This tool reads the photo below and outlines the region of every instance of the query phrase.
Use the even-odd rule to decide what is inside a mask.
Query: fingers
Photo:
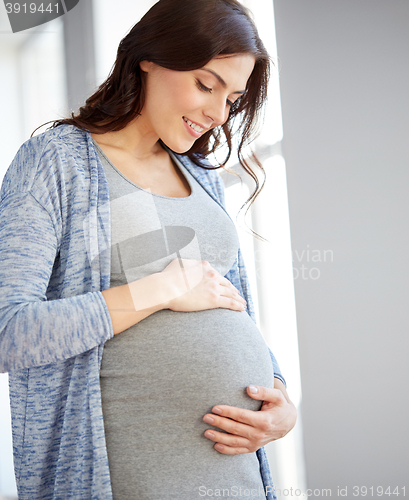
[[[223,277],[219,284],[220,286],[220,297],[221,307],[237,310],[245,310],[247,306],[245,299],[241,296],[237,288],[232,285],[230,281]]]
[[[259,400],[265,401],[277,404],[284,403],[285,399],[282,392],[278,389],[260,386],[251,385],[247,387],[247,394],[254,399]]]
[[[212,408],[213,413],[204,415],[203,421],[225,432],[209,429],[205,431],[204,436],[215,442],[214,448],[221,453],[234,455],[253,452],[270,442],[285,436],[295,425],[297,414],[295,406],[290,402],[280,390],[261,386],[247,386],[247,393],[255,399],[263,400],[263,405],[259,412],[225,405],[218,405]]]
[[[259,419],[258,412],[253,412],[250,410],[242,409],[234,407],[221,406],[214,407],[212,411],[220,415],[211,414],[207,414],[203,417],[203,421],[236,436],[240,436],[246,438],[252,438],[253,428],[256,427]],[[218,411],[222,412],[223,416],[218,416],[221,415]],[[233,417],[234,414],[236,418]]]
[[[238,436],[234,436],[216,431],[212,430],[207,430],[204,435],[207,438],[215,443],[214,448],[221,453],[225,454],[234,455],[249,453],[257,450],[253,449],[250,442],[246,439]]]
[[[254,411],[232,406],[222,405],[218,405],[213,407],[211,416],[217,421],[225,420],[226,418],[244,424],[252,426],[256,425],[259,419],[259,412]],[[211,424],[218,427],[220,427],[217,424]],[[223,427],[222,428],[228,430]]]
[[[167,286],[169,298],[166,304],[168,308],[177,311],[197,311],[207,309],[222,308],[239,311],[244,311],[247,305],[245,300],[241,296],[239,292],[228,279],[224,277],[206,261],[198,261],[191,259],[174,259],[162,272],[166,274],[165,283]]]
[[[239,290],[226,278],[221,275],[218,271],[214,269],[208,261],[196,261],[192,259],[179,259],[178,262],[181,267],[187,272],[191,269],[200,268],[202,272],[202,276],[206,276],[209,280],[214,280],[222,287],[223,295],[234,298],[239,297],[241,302],[246,302],[241,296]],[[175,264],[177,259],[174,260]]]
[[[216,450],[223,454],[232,455],[236,455],[248,453],[255,451],[256,451],[256,449],[252,450],[250,450],[246,448],[235,448],[224,445],[217,443],[214,447]]]
[[[208,423],[225,431],[226,432],[222,432],[212,429],[205,430],[204,436],[216,443],[214,447],[219,453],[234,455],[254,452],[268,442],[266,434],[258,428],[238,422],[233,421],[228,418],[220,417],[212,414],[208,414],[204,416],[203,420]]]
[[[240,301],[235,299],[231,299],[224,297],[220,296],[218,300],[218,304],[217,307],[219,308],[228,309],[236,311],[245,311],[247,306]]]
[[[205,277],[217,285],[217,307],[241,311],[246,310],[247,304],[244,298],[242,298],[238,290],[228,279],[224,277],[217,271],[206,261],[202,261]]]
[[[225,291],[229,290],[241,297],[239,291],[227,278],[223,277],[220,274],[221,279],[219,283],[221,285],[219,286],[225,287]]]

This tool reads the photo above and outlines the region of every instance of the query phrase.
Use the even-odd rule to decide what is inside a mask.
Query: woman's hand
[[[214,448],[221,453],[234,455],[254,452],[263,446],[270,442],[284,437],[295,425],[297,417],[297,411],[294,405],[290,400],[282,382],[275,378],[275,388],[248,386],[247,391],[248,395],[254,399],[263,400],[261,411],[254,411],[223,405],[218,405],[212,408],[212,414],[207,414],[202,418],[205,422],[221,429],[226,432],[210,430],[205,431],[204,436],[216,443]],[[257,392],[252,392],[255,388]]]
[[[159,274],[164,280],[164,285],[167,290],[167,294],[170,298],[163,307],[176,311],[187,312],[218,308],[224,308],[241,311],[246,310],[246,302],[240,295],[238,291],[230,282],[217,271],[206,261],[199,261],[191,259],[175,259]]]
[[[155,273],[130,283],[111,288],[103,291],[102,295],[105,300],[111,318],[114,334],[118,334],[154,313],[163,309],[186,312],[217,308],[226,308],[241,311],[246,310],[246,303],[235,287],[206,261],[199,261],[191,259],[174,259],[162,272]]]

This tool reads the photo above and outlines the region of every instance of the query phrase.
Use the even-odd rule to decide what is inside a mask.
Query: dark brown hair
[[[243,148],[253,140],[257,131],[258,120],[266,98],[270,66],[269,56],[261,40],[247,9],[236,0],[160,0],[151,8],[120,42],[115,63],[108,78],[79,110],[77,114],[72,113],[70,118],[55,121],[52,127],[64,124],[70,124],[93,133],[101,133],[121,130],[142,111],[145,98],[145,80],[138,64],[145,59],[167,69],[185,71],[201,68],[215,57],[246,53],[252,54],[256,60],[254,69],[248,81],[246,92],[231,109],[228,119],[224,124],[203,134],[185,154],[198,165],[204,168],[211,168],[202,160],[216,151],[221,144],[227,144],[228,152],[223,164],[230,158],[233,146],[232,139],[233,133],[238,135],[237,151],[239,162],[255,181],[256,188],[243,207],[248,204],[246,212],[263,187],[265,178],[264,170],[255,156],[251,156],[251,163],[256,165],[264,175],[261,187],[255,172],[243,155]]]

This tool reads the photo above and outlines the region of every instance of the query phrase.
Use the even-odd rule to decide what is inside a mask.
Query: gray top
[[[222,309],[186,313],[164,310],[156,313],[106,342],[102,361],[101,376],[102,404],[114,500],[136,499],[140,500],[160,498],[186,500],[201,498],[207,489],[229,490],[230,497],[241,490],[263,491],[259,463],[255,454],[228,456],[214,451],[212,442],[202,435],[210,426],[202,421],[202,417],[216,404],[227,404],[255,410],[260,409],[260,403],[247,396],[245,389],[248,384],[273,386],[273,372],[268,349],[258,329],[247,313]],[[110,191],[112,244],[111,286],[117,286],[162,270],[177,256],[209,261],[223,276],[230,269],[237,255],[238,239],[234,225],[228,216],[210,197],[172,154],[173,159],[189,183],[192,193],[186,198],[172,198],[150,193],[131,182],[113,165],[95,143],[107,176]]]

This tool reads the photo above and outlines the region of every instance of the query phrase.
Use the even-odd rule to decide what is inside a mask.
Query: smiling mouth
[[[199,133],[202,133],[204,130],[205,129],[199,126],[199,125],[194,123],[188,119],[184,117],[183,116],[183,120],[195,131]]]

